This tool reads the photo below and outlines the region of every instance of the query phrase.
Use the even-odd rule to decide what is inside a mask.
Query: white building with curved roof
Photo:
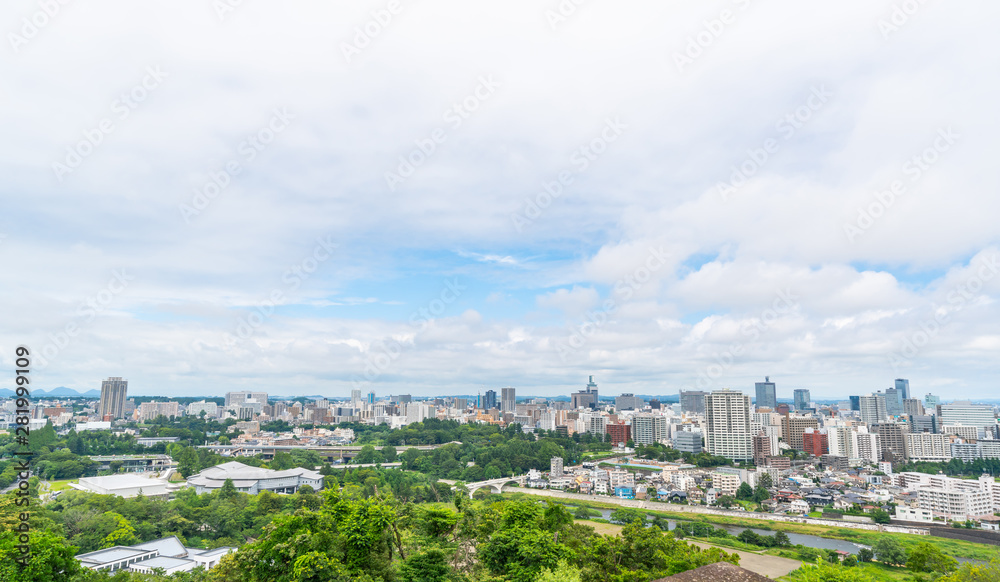
[[[265,490],[277,493],[295,493],[302,485],[308,485],[317,491],[323,488],[323,476],[319,472],[301,468],[296,468],[278,471],[269,469],[249,466],[233,461],[206,469],[188,478],[187,484],[195,488],[198,494],[215,491],[221,488],[227,479],[231,479],[236,489],[241,492],[256,494]]]

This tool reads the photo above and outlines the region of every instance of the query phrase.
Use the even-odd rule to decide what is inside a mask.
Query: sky
[[[908,377],[913,395],[936,393],[947,399],[997,397],[1000,366],[1000,204],[996,166],[1000,4],[854,0],[838,2],[511,0],[499,3],[441,0],[352,2],[219,0],[65,2],[12,0],[0,6],[4,37],[0,71],[0,364],[12,374],[15,345],[31,347],[33,386],[96,389],[107,376],[125,377],[132,395],[213,396],[232,390],[265,390],[276,395],[348,396],[353,388],[386,394],[450,395],[514,385],[520,395],[554,396],[581,389],[592,374],[602,393],[676,394],[679,389],[751,388],[767,374],[783,399],[805,387],[817,399],[869,393]]]

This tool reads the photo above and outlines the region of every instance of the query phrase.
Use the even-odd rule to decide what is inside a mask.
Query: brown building
[[[829,453],[829,447],[828,436],[825,429],[806,428],[803,433],[803,450],[810,455],[820,457]]]
[[[909,425],[905,423],[879,423],[876,427],[880,438],[881,448],[881,460],[899,464],[905,460],[905,434],[909,434]]]
[[[614,444],[625,443],[631,439],[631,426],[623,423],[606,424],[606,431],[611,437],[611,443]]]
[[[782,432],[785,442],[792,448],[800,451],[804,450],[803,445],[803,435],[806,428],[819,429],[818,421],[815,417],[785,415],[782,419]]]

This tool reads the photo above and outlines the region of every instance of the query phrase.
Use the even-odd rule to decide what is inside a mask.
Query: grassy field
[[[63,480],[49,481],[50,486],[49,491],[52,492],[56,492],[66,490],[71,488],[70,483],[76,482],[76,479],[67,479]]]
[[[680,521],[695,521],[700,522],[803,534],[826,538],[844,540],[870,546],[880,537],[889,536],[895,538],[908,550],[922,542],[930,543],[949,556],[988,561],[997,557],[996,546],[929,536],[873,532],[857,529],[832,527],[819,525],[781,522],[737,517],[643,509],[642,511],[651,515],[657,515]],[[568,505],[583,506],[606,509],[617,509],[618,505],[596,501],[574,499],[561,501]]]

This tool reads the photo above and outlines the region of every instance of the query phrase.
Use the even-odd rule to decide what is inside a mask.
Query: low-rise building
[[[228,462],[205,470],[188,478],[187,483],[195,488],[198,494],[214,491],[222,487],[226,480],[230,478],[238,491],[254,494],[266,490],[278,493],[293,493],[306,484],[317,491],[323,488],[323,476],[318,472],[302,468],[296,468],[278,471],[269,469],[248,466],[238,462]]]
[[[207,550],[185,547],[175,535],[165,538],[129,546],[117,546],[75,556],[83,567],[93,570],[104,570],[110,572],[125,570],[142,573],[152,573],[156,569],[161,569],[168,575],[179,572],[190,571],[200,566],[206,569],[216,566],[224,556],[236,550],[235,548],[223,547]]]

